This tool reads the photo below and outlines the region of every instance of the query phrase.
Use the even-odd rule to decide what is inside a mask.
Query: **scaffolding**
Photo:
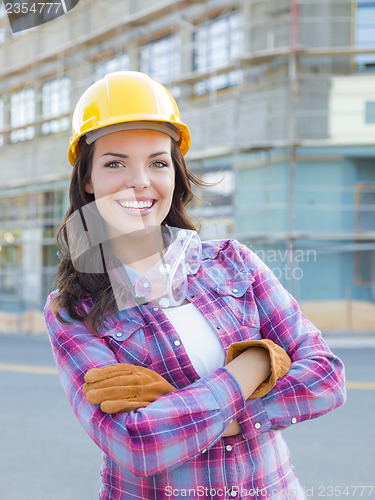
[[[64,155],[70,133],[65,125],[79,96],[103,71],[125,69],[160,71],[164,83],[174,93],[184,120],[191,129],[193,146],[187,157],[190,168],[208,178],[224,178],[223,183],[201,195],[210,205],[195,202],[191,212],[203,218],[203,225],[218,228],[219,237],[233,236],[249,244],[282,245],[294,252],[297,240],[324,249],[358,253],[363,248],[373,260],[375,229],[373,224],[374,186],[371,175],[362,184],[322,186],[318,179],[305,185],[297,179],[300,163],[333,164],[341,155],[357,155],[368,160],[375,155],[372,149],[375,114],[375,78],[370,70],[375,64],[375,37],[362,40],[361,35],[368,27],[361,25],[362,3],[351,0],[210,0],[166,0],[152,2],[142,0],[102,2],[81,0],[74,12],[16,37],[10,37],[5,13],[0,14],[0,109],[1,164],[0,180],[0,311],[22,313],[33,307],[40,310],[55,268],[54,236],[67,204],[66,194],[70,172]],[[64,77],[70,78],[70,107],[58,116],[60,129],[43,134],[43,85],[47,81]],[[30,87],[35,91],[35,115],[30,123],[15,126],[11,119],[12,94]],[[40,251],[39,262],[44,276],[36,294],[17,292],[32,282],[31,260],[24,255],[35,245]],[[174,54],[173,64],[169,63],[165,52],[160,52],[159,69],[153,63],[157,51],[145,53],[146,47],[160,41],[166,42],[157,48]],[[326,212],[355,220],[352,224],[328,227]],[[248,175],[261,169],[261,191],[245,182]],[[11,141],[12,133],[32,129],[32,140]],[[310,214],[311,227],[301,228],[299,217],[305,212]],[[243,224],[250,212],[263,223]],[[27,199],[38,208],[27,213]],[[279,178],[275,168],[284,164],[283,176]],[[367,23],[375,28],[375,17],[368,17]],[[364,173],[372,170],[357,163]],[[14,204],[16,216],[7,209]]]

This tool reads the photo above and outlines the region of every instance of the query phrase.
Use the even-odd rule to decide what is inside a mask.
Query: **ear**
[[[88,182],[87,182],[84,188],[85,192],[89,194],[94,194],[94,190],[92,185],[91,180]]]

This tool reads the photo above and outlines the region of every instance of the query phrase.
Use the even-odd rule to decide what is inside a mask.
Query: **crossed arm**
[[[252,347],[246,350],[233,360],[226,365],[226,369],[232,373],[236,379],[240,387],[245,399],[247,399],[252,395],[259,385],[269,378],[271,374],[271,369],[270,356],[267,350],[261,347]],[[225,437],[239,434],[241,430],[237,420],[234,420],[229,426],[223,435]]]
[[[93,404],[100,404],[103,412],[113,413],[133,410],[146,406],[160,397],[176,390],[165,379],[156,373],[146,368],[133,365],[117,364],[89,370],[85,376],[84,392],[89,402]],[[290,368],[290,359],[284,350],[269,340],[239,342],[231,345],[228,352],[226,368],[235,378],[241,390],[244,399],[259,397],[270,391],[278,378],[282,377]],[[224,433],[223,437],[239,434],[240,430],[238,422],[234,419]]]

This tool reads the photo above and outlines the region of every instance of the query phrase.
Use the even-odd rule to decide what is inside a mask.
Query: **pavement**
[[[9,334],[0,336],[0,377],[1,399],[0,426],[0,500],[97,500],[100,486],[101,451],[91,440],[81,427],[66,399],[58,377],[48,339],[45,335],[36,336]],[[349,498],[375,498],[375,372],[374,368],[375,348],[371,339],[354,339],[344,335],[332,335],[327,339],[332,349],[344,362],[346,368],[348,397],[345,405],[322,417],[292,426],[282,432],[288,444],[297,474],[306,491],[307,498],[319,499],[323,497],[338,496]],[[340,347],[332,346],[339,341]]]
[[[323,332],[323,336],[330,348],[375,348],[375,332],[371,331],[367,332],[367,331],[360,332],[350,331],[334,331],[332,332]]]

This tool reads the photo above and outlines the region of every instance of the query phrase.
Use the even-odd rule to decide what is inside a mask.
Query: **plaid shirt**
[[[188,277],[188,299],[199,309],[216,332],[225,352],[231,343],[249,339],[269,338],[284,348],[292,360],[291,369],[265,397],[245,401],[235,378],[223,366],[200,380],[186,353],[177,333],[161,309],[143,305],[115,313],[106,320],[107,329],[100,332],[100,338],[90,334],[84,321],[65,325],[58,321],[50,309],[51,294],[45,307],[45,317],[62,384],[75,413],[85,430],[103,451],[102,487],[98,497],[103,500],[189,498],[220,500],[235,498],[262,498],[280,500],[306,498],[290,462],[289,451],[279,431],[292,424],[318,417],[345,402],[344,368],[342,362],[332,353],[313,324],[303,315],[294,299],[283,287],[266,265],[249,249],[235,240],[216,240],[203,243],[202,263],[197,274]],[[158,399],[147,407],[127,413],[104,414],[98,405],[89,404],[82,391],[85,374],[89,369],[119,362],[135,364],[152,369],[161,375],[179,390]],[[232,419],[238,419],[241,431],[238,436],[222,437]],[[90,308],[89,300],[84,307]]]

